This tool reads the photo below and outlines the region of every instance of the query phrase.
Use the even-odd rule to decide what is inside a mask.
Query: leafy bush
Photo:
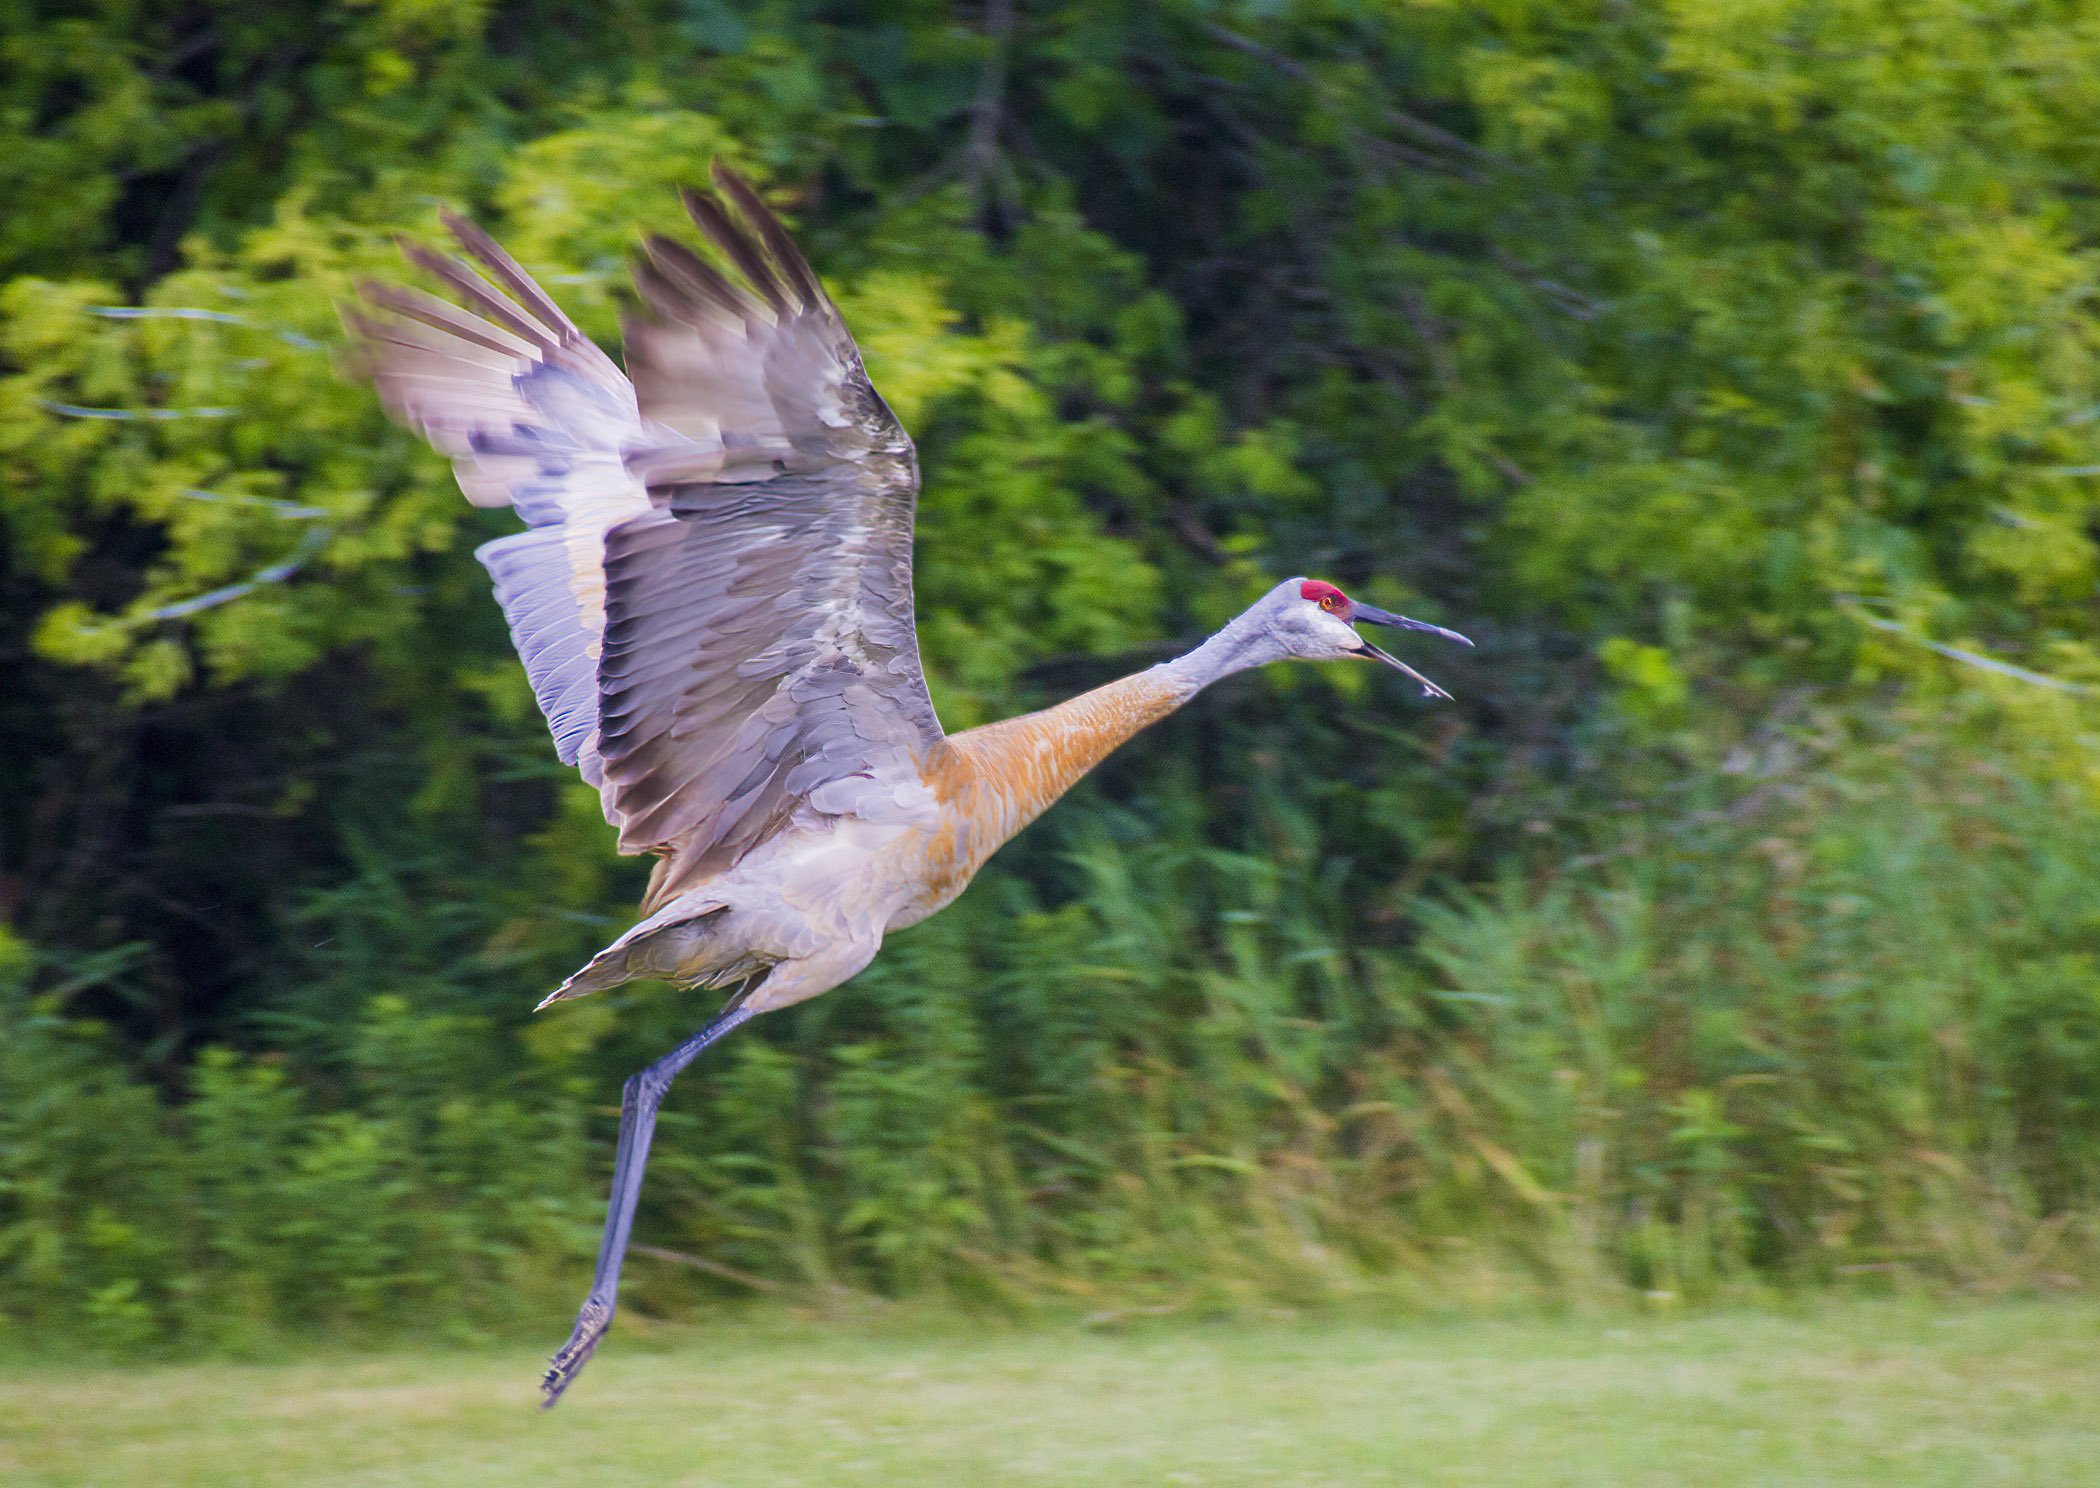
[[[1054,906],[1004,882],[909,935],[852,989],[761,1024],[690,1074],[672,1097],[645,1201],[637,1306],[689,1306],[697,1271],[711,1294],[938,1293],[989,1305],[1224,1305],[1348,1297],[1685,1296],[1867,1276],[1997,1290],[2086,1280],[2100,1246],[2100,813],[2083,787],[1977,758],[1910,720],[1839,732],[1827,717],[1763,763],[1731,803],[1615,830],[1584,863],[1423,902],[1413,946],[1352,945],[1339,932],[1362,876],[1314,852],[1250,856],[1175,833],[1123,841],[1078,814],[1063,836],[1075,891]],[[700,1015],[690,999],[642,991],[585,1043],[538,1042],[548,1028],[372,997],[338,1049],[306,1063],[207,1049],[174,1106],[135,1079],[107,1034],[17,990],[0,1071],[0,1305],[15,1323],[131,1348],[176,1336],[238,1346],[274,1329],[499,1326],[531,1304],[559,1316],[595,1242],[600,1188],[611,1128],[618,1079]],[[1264,805],[1271,840],[1315,840],[1280,799]]]
[[[295,1084],[280,1059],[207,1048],[191,1066],[188,1096],[176,1107],[134,1076],[98,1026],[62,1017],[53,996],[26,997],[17,984],[4,1005],[12,1030],[0,1066],[0,1317],[41,1337],[76,1336],[94,1346],[134,1348],[177,1337],[223,1346],[247,1346],[277,1331],[411,1324],[443,1332],[492,1324],[561,1281],[591,1202],[575,1106],[503,1087],[447,1088],[418,1075],[472,1065],[466,1051],[489,1032],[444,1015],[415,1015],[398,998],[376,997],[352,1032],[357,1050],[334,1109],[320,1108],[321,1072]]]

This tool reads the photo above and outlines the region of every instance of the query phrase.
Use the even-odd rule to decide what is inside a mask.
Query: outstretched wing
[[[626,323],[631,384],[504,252],[470,223],[446,222],[488,279],[458,260],[410,246],[410,258],[443,281],[467,308],[399,287],[363,285],[364,310],[347,312],[387,408],[450,456],[470,501],[513,504],[529,529],[480,548],[560,753],[597,786],[623,851],[675,852],[681,871],[733,861],[801,808],[886,820],[926,809],[918,762],[941,740],[914,638],[910,558],[917,471],[911,442],[873,388],[839,314],[784,229],[742,180],[718,166],[715,193],[686,193],[691,214],[733,273],[666,237],[649,237],[635,270],[642,306]]]

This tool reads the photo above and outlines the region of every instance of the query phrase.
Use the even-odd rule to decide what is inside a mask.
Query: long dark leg
[[[740,1004],[731,1007],[683,1044],[630,1079],[625,1086],[610,1203],[592,1288],[582,1307],[571,1338],[554,1357],[543,1381],[544,1407],[552,1407],[594,1353],[614,1314],[621,1264],[628,1241],[654,1127],[662,1100],[675,1076],[709,1046],[756,1015],[755,1010]]]

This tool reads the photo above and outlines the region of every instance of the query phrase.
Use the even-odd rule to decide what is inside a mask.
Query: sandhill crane
[[[1372,659],[1406,674],[1430,697],[1449,694],[1357,634],[1354,621],[1466,638],[1353,600],[1329,582],[1288,578],[1190,653],[1036,713],[948,736],[937,721],[916,650],[910,564],[917,469],[913,444],[871,384],[843,320],[791,238],[745,180],[717,165],[714,192],[687,190],[684,204],[722,266],[667,236],[647,235],[633,264],[640,305],[625,321],[625,375],[485,232],[448,212],[443,222],[476,265],[406,241],[403,252],[458,300],[369,281],[344,316],[387,409],[448,457],[470,502],[514,507],[527,529],[478,548],[560,756],[597,788],[622,852],[659,854],[638,922],[547,997],[541,1006],[643,977],[734,991],[721,1015],[625,1084],[608,1217],[591,1292],[543,1380],[544,1404],[558,1401],[606,1333],[659,1104],[674,1077],[707,1047],[756,1016],[828,992],[871,963],[888,932],[919,922],[954,900],[992,853],[1121,743],[1228,674],[1283,659]]]

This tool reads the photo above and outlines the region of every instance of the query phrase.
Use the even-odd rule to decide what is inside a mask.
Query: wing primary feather
[[[724,303],[712,293],[687,283],[646,253],[632,257],[630,268],[635,285],[646,312],[660,321],[696,327],[729,327],[741,333],[748,309]]]
[[[712,195],[687,186],[681,189],[681,197],[696,225],[732,259],[753,288],[777,315],[784,314],[788,307],[780,286],[758,245]]]
[[[518,358],[531,358],[537,346],[422,291],[362,278],[356,286],[361,298],[368,303],[448,333],[475,345]]]
[[[630,275],[647,315],[661,322],[693,325],[703,322],[703,315],[657,265],[645,254],[635,254],[630,257]]]
[[[804,305],[817,308],[827,301],[812,269],[787,230],[745,179],[720,161],[716,161],[711,169],[715,185],[734,201],[745,220],[756,228],[768,251]]]
[[[395,379],[433,376],[457,380],[464,372],[471,377],[473,369],[508,371],[514,365],[515,356],[440,332],[426,324],[390,316],[382,318],[369,315],[348,304],[341,309],[342,319],[362,347],[357,360],[370,371],[373,356],[386,363],[382,375]]]
[[[473,260],[480,264],[513,298],[547,327],[565,337],[580,334],[564,313],[537,285],[516,261],[486,232],[470,220],[448,209],[440,210],[440,221]]]
[[[403,236],[396,239],[400,251],[415,265],[443,282],[469,303],[476,312],[546,351],[552,351],[556,344],[545,325],[523,313],[515,302],[497,293],[462,261]]]
[[[686,246],[660,234],[650,234],[643,243],[647,260],[674,288],[711,303],[742,318],[744,299],[715,268]]]

